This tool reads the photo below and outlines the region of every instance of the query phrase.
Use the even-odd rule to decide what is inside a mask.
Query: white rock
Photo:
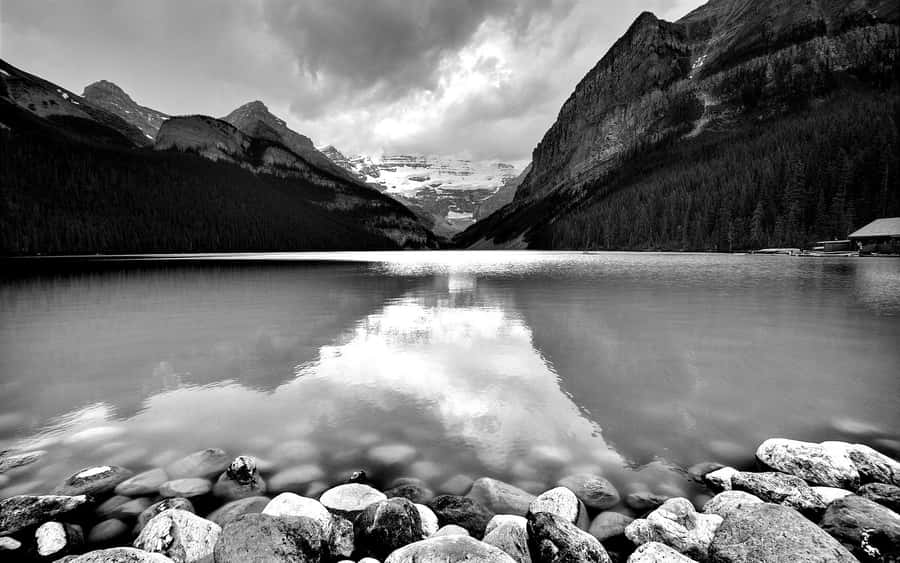
[[[713,514],[698,514],[689,500],[682,497],[668,500],[644,519],[637,519],[628,526],[625,531],[626,537],[637,545],[652,542],[664,543],[681,553],[697,559],[704,559],[713,540],[716,531],[723,521],[723,517]]]
[[[62,554],[69,546],[72,541],[79,545],[83,539],[80,529],[55,521],[51,521],[43,524],[36,529],[35,534],[36,545],[38,554],[43,557],[48,557],[55,554]]]
[[[720,493],[705,503],[702,509],[703,513],[708,514],[714,514],[726,518],[731,512],[738,511],[747,505],[763,503],[761,499],[749,493],[742,491],[727,490]]]
[[[438,531],[439,527],[439,522],[437,517],[433,511],[428,507],[424,505],[416,503],[415,506],[419,513],[423,533],[425,537],[429,537]]]
[[[778,438],[765,440],[758,448],[755,454],[759,460],[775,470],[802,478],[809,483],[824,486],[841,488],[845,487],[856,488],[859,484],[859,472],[843,448],[831,446],[828,442],[821,444]]]
[[[332,515],[324,505],[316,500],[300,496],[293,493],[286,492],[277,496],[269,502],[261,513],[272,516],[302,516],[310,518],[319,523],[325,536],[330,536],[332,532]]]
[[[637,548],[628,559],[626,563],[693,563],[694,560],[689,558],[668,546],[658,542],[650,542],[642,545]]]
[[[826,504],[829,504],[833,501],[844,497],[853,494],[852,492],[841,488],[817,486],[813,486],[810,488],[822,497]]]
[[[318,501],[329,510],[344,515],[355,515],[371,504],[387,499],[386,495],[370,486],[358,483],[350,483],[331,488],[323,493]]]
[[[453,536],[457,535],[464,536],[468,536],[470,535],[468,531],[460,526],[452,524],[448,524],[441,527],[439,529],[432,537],[449,536]]]
[[[859,473],[861,483],[875,482],[900,486],[900,462],[889,457],[864,444],[852,444],[844,442],[823,442],[822,446],[834,451],[842,452],[850,458],[851,462]]]
[[[525,529],[527,528],[527,519],[524,517],[516,515],[504,514],[497,514],[487,524],[485,531],[485,535],[490,533],[499,526],[504,525],[513,525]]]
[[[134,542],[134,547],[152,553],[163,554],[179,563],[209,563],[213,561],[213,551],[222,529],[216,524],[187,511],[176,509],[169,509],[158,514],[149,521]]]
[[[732,467],[724,467],[706,474],[704,478],[710,485],[717,489],[726,491],[732,489],[732,477],[739,471]]]
[[[587,527],[587,520],[586,511],[581,502],[571,490],[565,487],[557,487],[543,493],[533,500],[529,506],[529,511],[532,513],[544,512],[551,513],[562,518],[568,522],[578,525],[583,528]]]

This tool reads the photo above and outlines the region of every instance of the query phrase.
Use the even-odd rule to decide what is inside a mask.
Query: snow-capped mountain
[[[474,222],[479,206],[504,187],[515,181],[524,167],[523,163],[514,164],[494,161],[476,161],[450,157],[412,154],[385,154],[378,156],[361,155],[348,157],[331,145],[320,150],[338,165],[351,172],[358,178],[409,206],[420,213],[425,212],[435,220],[434,230],[440,234],[451,235],[464,229]]]

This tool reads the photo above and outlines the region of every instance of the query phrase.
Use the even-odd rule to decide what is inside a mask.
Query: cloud
[[[346,152],[398,151],[469,155],[474,158],[527,159],[579,79],[589,70],[641,11],[648,10],[673,20],[701,3],[695,0],[623,0],[615,3],[584,0],[247,0],[239,2],[161,0],[141,3],[112,0],[3,0],[1,47],[6,60],[76,91],[101,78],[117,82],[139,102],[170,113],[204,113],[221,116],[250,99],[262,99],[294,127],[320,144],[333,143]]]

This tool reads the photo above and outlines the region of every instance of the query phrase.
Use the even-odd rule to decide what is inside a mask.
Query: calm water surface
[[[259,456],[268,474],[315,463],[336,481],[346,472],[365,466],[378,482],[411,473],[438,484],[455,474],[492,475],[536,491],[569,471],[599,470],[627,491],[648,488],[668,494],[692,493],[680,468],[708,459],[746,465],[759,441],[774,435],[802,439],[853,438],[895,454],[900,426],[900,260],[618,253],[434,252],[275,255],[64,263],[37,269],[14,266],[0,282],[0,449],[47,450],[42,462],[5,475],[0,496],[47,491],[76,470],[95,464],[121,464],[136,470],[160,465],[205,446]],[[399,466],[379,467],[371,448],[386,444],[410,444],[416,455]]]

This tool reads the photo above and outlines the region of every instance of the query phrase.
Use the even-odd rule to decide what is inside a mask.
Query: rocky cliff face
[[[516,192],[514,201],[488,224],[477,224],[458,239],[465,246],[486,239],[527,240],[529,232],[589,195],[584,190],[593,189],[618,171],[623,162],[664,143],[691,139],[705,133],[728,131],[743,126],[745,116],[769,117],[789,111],[799,96],[809,99],[837,86],[826,76],[869,72],[871,65],[881,65],[897,57],[898,3],[881,0],[811,0],[800,2],[785,0],[713,0],[674,23],[664,21],[644,12],[577,86],[534,151],[532,169]],[[811,91],[797,92],[797,84],[814,84]]]
[[[139,105],[125,92],[118,85],[102,79],[85,87],[82,96],[94,104],[120,117],[127,122],[141,130],[148,139],[154,140],[159,129],[164,121],[169,119],[169,115],[159,111]]]

